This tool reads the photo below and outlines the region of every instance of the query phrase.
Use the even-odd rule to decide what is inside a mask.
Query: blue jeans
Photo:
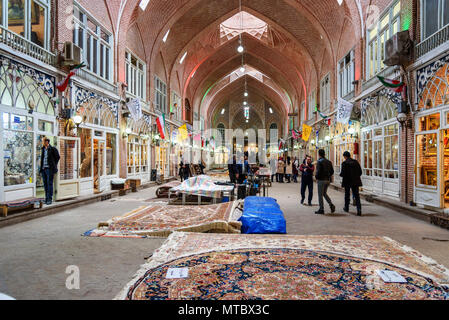
[[[51,202],[53,197],[53,187],[54,175],[50,169],[48,168],[44,169],[43,169],[41,173],[43,180],[46,197],[46,202]]]

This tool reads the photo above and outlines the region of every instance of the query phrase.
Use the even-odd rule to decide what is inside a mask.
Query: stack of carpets
[[[199,232],[240,233],[241,227],[241,223],[237,221],[241,217],[241,212],[238,208],[238,202],[228,202],[215,205],[205,206],[177,206],[157,205],[139,208],[121,217],[114,218],[107,222],[99,224],[98,228],[87,232],[83,235],[93,237],[168,237],[173,231]]]
[[[156,191],[156,194],[157,198],[168,198],[169,196],[169,191],[170,189],[178,186],[182,184],[181,183],[180,181],[173,181],[159,187]]]
[[[449,283],[449,270],[414,250],[386,237],[310,236],[285,236],[237,235],[182,233],[175,232],[169,237],[162,247],[158,249],[127,286],[117,295],[116,299],[145,300],[192,300],[196,299],[209,300],[273,299],[288,300],[417,300],[421,299],[432,300],[449,299],[449,293],[442,283]],[[406,279],[407,283],[386,283],[377,275],[376,270],[394,270]],[[188,277],[183,279],[166,279],[168,268],[188,268]]]

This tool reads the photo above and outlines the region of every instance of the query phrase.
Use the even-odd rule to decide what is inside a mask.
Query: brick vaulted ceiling
[[[340,6],[336,0],[242,0],[242,11],[246,12],[267,24],[268,29],[262,38],[249,33],[243,33],[244,55],[245,63],[270,78],[276,85],[262,90],[266,83],[252,79],[247,83],[252,89],[256,89],[284,110],[283,115],[287,115],[307,97],[308,91],[317,87],[320,78],[326,73],[334,69],[341,54],[350,49],[354,44],[354,40],[362,37],[362,26],[360,11],[363,0],[347,0]],[[208,118],[213,110],[207,108],[217,104],[209,102],[218,99],[209,97],[205,99],[204,95],[211,87],[224,79],[241,65],[241,56],[237,51],[238,37],[223,37],[220,33],[220,24],[239,13],[239,0],[151,0],[144,12],[138,7],[139,1],[130,1],[135,5],[126,28],[140,30],[145,56],[150,72],[156,68],[155,64],[162,59],[169,87],[180,93],[184,99],[188,98],[196,111]],[[220,99],[224,99],[223,92],[232,95],[242,89],[238,87],[239,80],[228,84],[229,88],[221,88]],[[169,37],[165,43],[161,40],[170,29]],[[179,61],[186,51],[187,55],[182,65]],[[210,90],[209,94],[213,94],[214,90]],[[207,100],[207,104],[201,103]]]

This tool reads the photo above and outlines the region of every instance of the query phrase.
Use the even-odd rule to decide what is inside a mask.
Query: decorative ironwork
[[[416,53],[416,59],[417,59],[446,42],[449,41],[449,25],[448,25],[427,39],[418,44],[415,51]]]
[[[101,108],[105,105],[108,107],[115,117],[116,122],[116,126],[118,127],[119,119],[119,106],[118,102],[106,97],[100,95],[96,93],[77,86],[75,86],[75,110],[77,110],[85,103],[92,99],[96,99],[97,101],[102,102],[96,108]]]
[[[417,91],[418,99],[421,98],[421,97],[428,82],[444,64],[449,63],[449,55],[446,55],[446,56],[433,62],[425,67],[417,71]]]
[[[0,25],[0,43],[3,43],[18,51],[23,53],[29,56],[37,59],[45,63],[50,65],[54,65],[56,58],[54,54],[35,44],[19,35],[12,32]]]
[[[31,67],[6,57],[0,54],[0,65],[3,66],[8,67],[11,69],[17,70],[19,76],[22,75],[27,75],[33,79],[39,87],[43,89],[46,94],[51,98],[55,97],[55,77],[42,72],[35,69]]]

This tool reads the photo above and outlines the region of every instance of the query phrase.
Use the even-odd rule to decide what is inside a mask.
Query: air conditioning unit
[[[81,64],[83,55],[83,53],[82,49],[74,44],[73,42],[68,41],[64,43],[64,49],[63,53],[64,61],[64,65],[77,65]]]
[[[394,35],[386,42],[385,47],[385,57],[384,64],[388,66],[394,66],[401,65],[409,61],[410,61],[413,46],[413,42],[410,38],[409,31],[408,30],[399,32]]]

